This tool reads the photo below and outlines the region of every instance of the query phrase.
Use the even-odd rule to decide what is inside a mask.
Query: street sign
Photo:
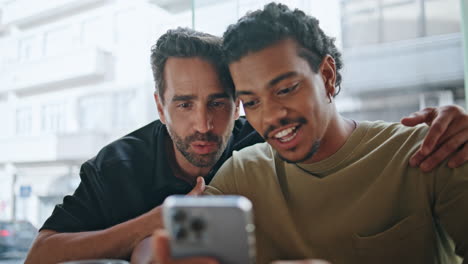
[[[20,186],[20,197],[25,198],[26,198],[30,197],[32,189],[30,185],[24,185]]]

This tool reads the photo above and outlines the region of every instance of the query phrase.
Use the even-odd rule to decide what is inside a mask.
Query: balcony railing
[[[3,16],[1,21],[3,25],[13,24],[18,26],[31,25],[40,21],[53,18],[57,16],[61,16],[64,14],[88,7],[101,4],[110,0],[36,0],[32,1],[28,0],[16,0],[4,5],[2,12]]]
[[[26,136],[4,139],[0,139],[0,146],[2,146],[2,151],[0,151],[0,163],[6,163],[10,162],[14,163],[31,162],[67,161],[74,160],[82,161],[88,159],[96,154],[99,149],[109,142],[109,135],[90,133],[83,133],[81,134],[52,135],[36,136],[38,137]]]
[[[63,55],[40,59],[34,61],[19,63],[9,66],[8,69],[0,78],[1,83],[0,92],[4,92],[11,91],[20,93],[25,92],[36,91],[39,89],[58,89],[92,81],[98,81],[110,75],[113,70],[113,63],[111,54],[96,48],[91,48],[87,49],[77,50]]]
[[[463,85],[464,75],[462,38],[460,34],[452,34],[440,36],[423,38],[407,41],[397,42],[344,50],[343,89],[355,94],[359,94],[371,92],[381,92],[398,89],[422,89],[434,87]]]

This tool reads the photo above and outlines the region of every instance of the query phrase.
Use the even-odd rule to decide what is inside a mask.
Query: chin
[[[301,163],[311,159],[316,153],[318,150],[320,145],[320,141],[316,141],[309,149],[309,151],[302,151],[302,153],[296,149],[295,150],[287,151],[284,153],[278,152],[279,157],[285,161],[289,163]]]

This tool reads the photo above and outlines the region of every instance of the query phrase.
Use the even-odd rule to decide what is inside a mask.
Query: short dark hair
[[[164,103],[164,93],[165,89],[164,70],[167,59],[171,57],[183,58],[198,57],[208,61],[213,64],[216,69],[223,87],[229,96],[234,97],[234,85],[226,63],[224,62],[222,47],[222,38],[205,33],[196,31],[188,28],[180,28],[169,30],[159,38],[157,42],[151,49],[151,65],[155,84],[155,88]]]
[[[223,39],[223,47],[227,63],[229,64],[237,61],[249,53],[259,51],[278,42],[289,38],[294,40],[300,45],[298,55],[306,59],[314,72],[318,72],[319,66],[327,54],[334,58],[337,70],[336,83],[338,90],[334,96],[338,94],[341,87],[341,75],[339,71],[343,66],[341,55],[334,43],[335,39],[327,36],[319,26],[319,21],[315,18],[307,15],[299,9],[291,10],[284,4],[268,3],[263,9],[248,13],[244,17],[240,18],[236,24],[230,25],[224,34]]]

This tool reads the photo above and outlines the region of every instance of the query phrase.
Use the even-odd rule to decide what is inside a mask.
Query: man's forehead
[[[237,88],[242,90],[247,87],[239,87],[239,85],[256,85],[270,85],[278,82],[274,80],[293,78],[303,71],[302,67],[309,67],[307,61],[303,58],[299,56],[296,43],[292,40],[287,39],[276,43],[256,52],[253,52],[246,55],[239,60],[229,65],[233,78]]]
[[[207,96],[211,94],[225,93],[221,80],[213,64],[203,59],[196,57],[192,57],[190,58],[169,58],[166,64],[164,75],[166,87],[166,93],[172,95],[176,94],[187,95],[200,95]]]

